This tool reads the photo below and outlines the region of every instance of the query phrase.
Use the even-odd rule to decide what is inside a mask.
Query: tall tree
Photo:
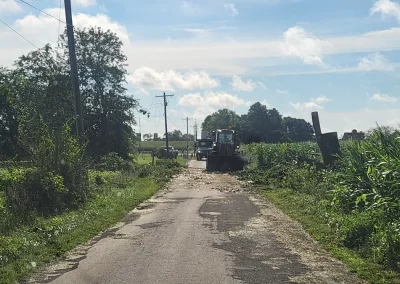
[[[289,117],[284,117],[283,120],[283,124],[284,128],[286,131],[287,137],[293,142],[301,142],[312,141],[314,132],[312,125],[304,120],[305,119],[300,119]]]
[[[239,130],[240,128],[240,116],[233,111],[225,108],[217,111],[210,115],[206,117],[203,123],[202,124],[202,129],[205,131],[214,131],[217,129],[226,129],[231,126],[234,129]]]
[[[73,117],[73,98],[71,95],[70,77],[61,60],[50,45],[47,45],[42,48],[21,57],[15,64],[16,68],[14,74],[18,80],[15,80],[13,86],[16,97],[16,103],[22,115],[26,116],[29,120],[38,119],[39,114],[46,124],[52,129],[61,129],[65,123]]]
[[[115,152],[124,158],[128,158],[134,136],[134,132],[131,126],[136,124],[134,118],[133,109],[137,106],[137,102],[133,97],[127,96],[125,87],[127,71],[124,67],[127,59],[122,50],[123,43],[117,36],[117,35],[109,30],[105,31],[99,28],[90,27],[86,29],[76,29],[75,34],[79,81],[82,95],[85,132],[88,142],[88,148],[91,155],[97,157],[107,154],[111,152]],[[68,47],[66,34],[64,34],[61,43],[64,49],[65,62],[68,62]]]
[[[15,106],[15,95],[12,84],[13,84],[14,77],[11,71],[0,67],[0,155],[6,158],[14,157],[16,154],[20,154],[21,152],[20,144],[18,140],[18,128],[19,124],[17,110]]]
[[[247,143],[256,142],[265,142],[276,143],[281,142],[284,135],[282,124],[282,118],[278,111],[275,108],[268,111],[267,107],[259,102],[258,102],[250,106],[248,113],[244,116],[242,116],[243,132],[243,141]]]

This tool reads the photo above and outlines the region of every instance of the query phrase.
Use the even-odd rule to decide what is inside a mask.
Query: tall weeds
[[[253,164],[242,174],[242,178],[250,179],[259,184],[281,188],[287,188],[294,191],[317,196],[320,201],[327,205],[327,224],[337,227],[337,239],[343,246],[360,251],[364,255],[379,263],[399,269],[400,265],[400,138],[399,132],[390,132],[385,128],[377,127],[365,141],[341,142],[341,154],[337,166],[330,168],[321,167],[321,157],[316,145],[311,143],[287,144],[272,145],[268,144],[254,144],[245,146],[244,151]]]

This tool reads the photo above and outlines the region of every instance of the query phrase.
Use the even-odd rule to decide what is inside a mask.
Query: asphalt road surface
[[[74,284],[103,283],[172,284],[189,283],[308,283],[364,283],[348,272],[344,265],[334,259],[306,234],[300,225],[290,219],[270,203],[253,193],[249,187],[227,174],[209,174],[204,172],[205,162],[191,161],[190,168],[173,180],[168,187],[128,215],[120,224],[99,236],[90,243],[81,246],[70,252],[65,258],[51,265],[29,282],[34,283]]]

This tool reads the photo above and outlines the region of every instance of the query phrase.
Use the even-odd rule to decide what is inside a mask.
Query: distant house
[[[359,132],[355,129],[351,131],[353,132],[347,132],[343,134],[342,140],[361,140],[365,139],[365,133],[363,132]]]

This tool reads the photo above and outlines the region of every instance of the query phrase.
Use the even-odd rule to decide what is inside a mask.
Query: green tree
[[[282,123],[282,117],[276,109],[268,110],[266,106],[261,104],[262,103],[258,102],[252,105],[251,105],[247,114],[242,116],[243,136],[243,142],[247,143],[256,142],[263,142],[276,143],[281,142],[284,137],[284,133]]]
[[[305,119],[300,119],[289,117],[284,117],[283,120],[283,124],[284,128],[286,131],[287,137],[293,142],[301,142],[312,141],[314,132],[312,125],[304,120]]]
[[[62,60],[54,51],[49,44],[46,46],[28,54],[20,57],[15,64],[16,68],[13,74],[14,78],[13,83],[13,90],[15,97],[15,107],[20,111],[20,116],[24,116],[27,123],[32,130],[38,125],[40,118],[52,130],[62,129],[65,123],[73,118],[74,115],[72,91],[68,72],[62,62]]]
[[[137,101],[132,97],[126,95],[125,80],[127,72],[124,66],[127,59],[122,50],[123,44],[116,34],[109,30],[105,31],[99,28],[90,27],[86,29],[75,29],[76,50],[79,80],[83,103],[83,110],[85,133],[88,140],[88,153],[95,158],[113,152],[124,158],[128,158],[133,145],[134,133],[132,126],[136,124],[134,117],[133,110],[137,105]],[[66,33],[62,38],[61,44],[64,49],[64,61],[68,63],[68,47]]]
[[[230,125],[233,129],[240,130],[240,123],[241,121],[240,116],[233,111],[225,108],[217,111],[210,115],[206,117],[203,123],[202,122],[202,127],[203,131],[214,131],[217,129],[227,129]]]
[[[7,158],[13,157],[17,154],[21,153],[20,145],[18,139],[18,126],[19,126],[17,109],[15,107],[15,98],[12,84],[13,84],[14,77],[11,71],[0,67],[0,155]]]
[[[173,130],[172,132],[168,132],[168,137],[169,141],[182,141],[183,139],[183,135],[181,131],[179,130]]]

